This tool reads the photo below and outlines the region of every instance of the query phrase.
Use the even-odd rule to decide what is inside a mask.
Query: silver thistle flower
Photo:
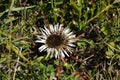
[[[67,53],[72,53],[73,46],[74,47],[76,46],[73,44],[76,40],[75,39],[75,35],[71,31],[70,29],[66,27],[67,28],[63,28],[62,25],[56,24],[58,25],[49,25],[49,28],[51,29],[47,29],[46,27],[40,29],[41,31],[41,35],[37,35],[37,39],[39,40],[34,41],[38,43],[43,43],[43,44],[40,48],[39,46],[39,50],[40,52],[45,51],[47,51],[47,58],[50,54],[51,56],[51,58],[54,54],[56,59],[57,58],[65,57],[66,54],[69,58],[69,54]]]

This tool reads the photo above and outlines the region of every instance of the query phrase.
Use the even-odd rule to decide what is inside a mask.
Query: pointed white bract
[[[61,27],[64,25],[60,24],[60,25],[58,24],[56,25],[49,25],[49,29],[48,29],[44,26],[45,27],[40,29],[41,31],[41,35],[37,35],[37,40],[34,42],[38,43],[42,43],[43,45],[38,48],[40,49],[38,49],[40,52],[45,51],[47,51],[47,57],[49,56],[53,56],[54,54],[55,58],[58,58],[65,57],[65,55],[69,57],[69,53],[72,53],[73,49],[73,47],[76,47],[74,46],[76,45],[72,44],[76,42],[75,36],[72,31],[68,28],[67,27],[65,28]]]

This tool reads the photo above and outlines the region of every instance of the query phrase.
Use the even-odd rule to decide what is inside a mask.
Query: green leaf
[[[7,30],[1,31],[3,30],[0,30],[0,34],[4,36],[8,36]]]
[[[108,45],[108,50],[106,52],[106,56],[107,58],[111,58],[116,55],[114,53],[115,47],[115,43],[113,42],[109,42]]]
[[[77,42],[77,45],[80,47],[86,45],[86,43],[84,42]]]
[[[114,52],[110,49],[109,48],[107,52],[106,50],[106,57],[108,58],[112,58],[114,56]]]
[[[70,0],[71,5],[76,9],[79,14],[81,14],[81,10],[77,5],[75,2],[75,0]]]
[[[1,58],[0,60],[0,64],[5,61],[6,61],[6,58]]]
[[[103,26],[101,29],[101,31],[102,31],[104,35],[108,35],[109,32],[107,28],[105,27],[107,26]]]
[[[110,42],[109,45],[109,47],[113,52],[115,48],[115,43],[114,42]]]

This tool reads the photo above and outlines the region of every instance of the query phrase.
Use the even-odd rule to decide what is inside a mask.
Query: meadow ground
[[[120,80],[120,0],[0,0],[0,80]],[[44,26],[49,27],[49,24],[55,25],[59,23],[64,25],[63,28],[70,28],[71,30],[76,36],[75,36],[78,40],[74,44],[76,47],[73,48],[72,55],[67,51],[70,56],[66,56],[63,58],[55,58],[54,54],[57,51],[51,51],[53,55],[52,57],[46,57],[48,53],[45,51],[39,52],[38,48],[44,44],[35,43],[36,39],[36,35],[41,35],[40,29],[44,27]],[[50,38],[57,44],[49,45],[53,47],[56,45],[58,45],[57,42],[62,42],[57,39]],[[66,40],[64,37],[62,40]],[[63,54],[59,52],[58,54]]]

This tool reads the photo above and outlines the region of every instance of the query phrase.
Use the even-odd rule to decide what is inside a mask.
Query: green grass
[[[0,3],[0,80],[21,80],[19,79],[26,80],[52,80],[52,78],[57,78],[61,80],[119,80],[120,76],[120,0],[64,0],[34,0],[36,1],[28,0],[1,0]],[[40,33],[39,29],[45,25],[52,24],[56,24],[61,23],[68,27],[78,36],[82,36],[76,44],[76,50],[71,57],[66,57],[66,62],[64,63],[60,60],[52,58],[45,58],[47,53],[41,53],[38,57],[37,47],[34,43],[35,39],[35,35]]]

